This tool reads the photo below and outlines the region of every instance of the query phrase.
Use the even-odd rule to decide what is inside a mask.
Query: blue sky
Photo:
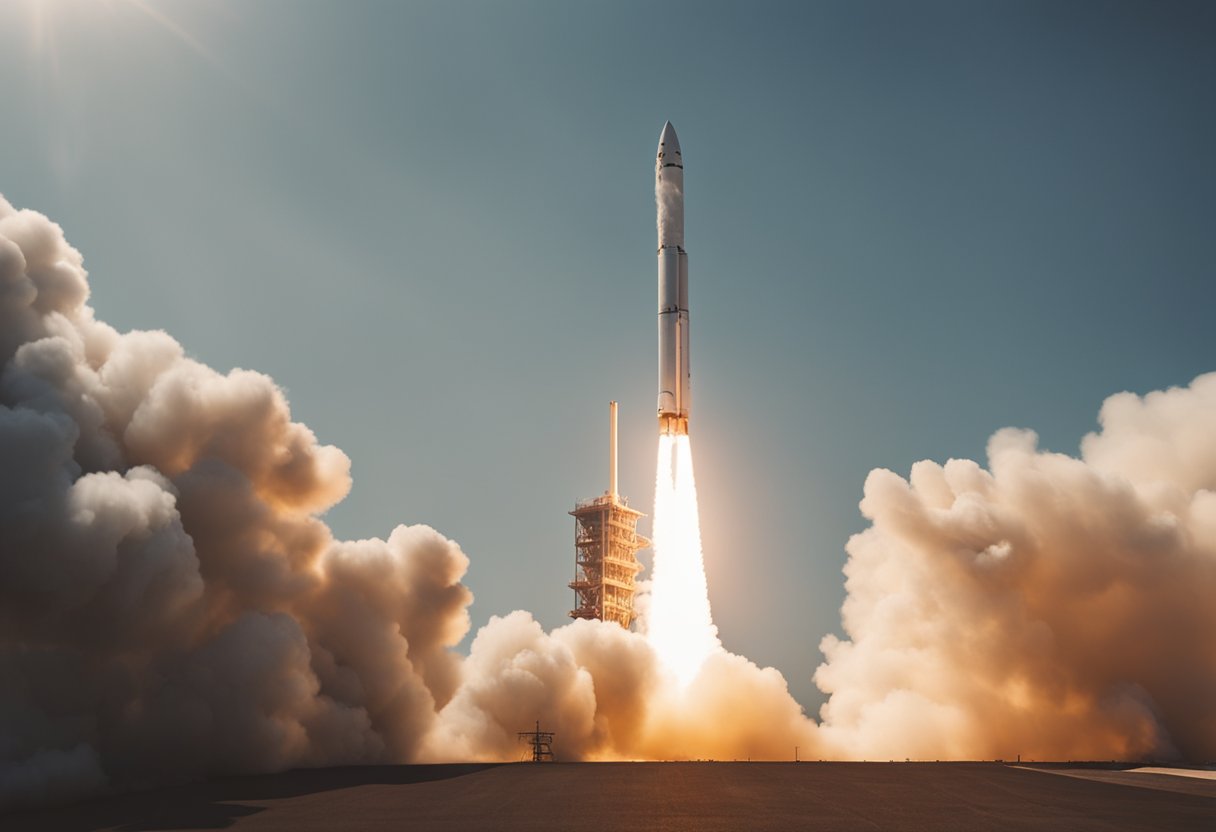
[[[99,316],[120,328],[165,328],[207,364],[265,370],[287,389],[295,416],[352,457],[355,489],[327,518],[341,537],[386,536],[396,523],[428,523],[460,542],[470,556],[474,624],[520,607],[555,627],[571,606],[572,504],[605,488],[606,401],[621,401],[622,489],[645,511],[653,495],[655,366],[654,149],[665,118],[676,124],[685,155],[693,351],[693,435],[711,599],[725,646],[780,669],[812,710],[819,637],[838,628],[847,537],[865,526],[856,506],[871,467],[905,472],[919,458],[982,457],[988,435],[1008,424],[1038,430],[1045,447],[1073,454],[1107,394],[1179,385],[1213,367],[1216,240],[1216,12],[1209,3],[986,2],[666,3],[388,2],[7,0],[0,11],[0,194],[55,218],[85,256]]]

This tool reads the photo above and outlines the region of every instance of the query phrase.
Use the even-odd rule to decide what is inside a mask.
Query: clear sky
[[[1073,454],[1107,394],[1163,388],[1216,368],[1212,311],[1216,297],[1216,7],[1209,3],[1020,2],[608,3],[0,0],[0,194],[55,218],[86,258],[99,316],[120,328],[165,328],[207,364],[265,370],[287,389],[295,417],[352,456],[355,489],[327,518],[342,537],[386,536],[397,523],[428,523],[461,543],[470,558],[474,625],[519,607],[556,627],[572,604],[572,503],[606,488],[606,402],[621,401],[622,490],[649,512],[656,446],[654,149],[665,118],[677,126],[685,158],[693,354],[692,426],[711,602],[726,647],[784,671],[796,695],[813,711],[820,701],[811,681],[822,634],[838,630],[846,539],[865,525],[856,505],[868,470],[884,466],[903,474],[919,458],[982,457],[988,435],[1006,425],[1036,429],[1047,448]]]

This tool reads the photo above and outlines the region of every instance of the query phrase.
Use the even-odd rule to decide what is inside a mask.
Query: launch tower
[[[610,486],[606,493],[596,498],[578,503],[570,513],[575,519],[575,541],[576,555],[575,578],[569,585],[575,592],[575,608],[569,612],[570,617],[613,621],[628,629],[635,617],[633,609],[636,575],[642,568],[636,557],[637,552],[649,545],[649,541],[637,533],[637,523],[642,513],[629,507],[617,489],[617,401],[610,402]]]

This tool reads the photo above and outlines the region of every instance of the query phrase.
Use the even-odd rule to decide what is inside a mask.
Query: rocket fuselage
[[[671,124],[667,121],[661,135],[656,161],[656,197],[658,244],[658,417],[660,432],[664,434],[688,434],[690,395],[688,278],[687,256],[684,250],[683,161],[678,139]]]

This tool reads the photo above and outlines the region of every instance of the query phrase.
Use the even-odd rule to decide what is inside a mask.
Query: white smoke
[[[1001,431],[991,440],[989,471],[972,462],[918,463],[907,482],[886,470],[871,473],[861,508],[874,526],[850,540],[844,641],[827,638],[817,683],[831,695],[819,727],[802,713],[778,671],[714,650],[687,686],[673,684],[646,637],[609,624],[581,620],[547,633],[525,612],[490,620],[463,661],[451,649],[468,631],[467,559],[456,544],[426,526],[399,527],[385,540],[339,541],[317,516],[349,491],[349,460],[292,419],[284,395],[267,376],[240,369],[222,375],[193,360],[164,332],[119,333],[93,317],[82,259],[51,220],[0,201],[0,807],[62,801],[101,791],[211,775],[348,763],[518,759],[517,733],[538,720],[555,731],[561,759],[789,759],[796,744],[807,757],[1126,757],[1176,754],[1193,760],[1216,757],[1216,650],[1210,642],[1216,612],[1216,375],[1149,397],[1115,396],[1102,409],[1103,432],[1086,438],[1081,459],[1040,452],[1027,432]]]
[[[518,759],[521,751],[515,735],[538,719],[556,732],[555,751],[560,759],[631,760],[701,759],[792,759],[795,744],[809,750],[814,744],[816,728],[789,693],[784,677],[773,668],[760,668],[743,658],[721,651],[711,654],[689,686],[676,684],[644,636],[612,624],[580,620],[547,633],[527,613],[517,612],[493,620],[476,635],[468,660],[463,664],[464,680],[451,702],[440,712],[437,730],[430,737],[429,757],[445,761]]]
[[[59,227],[34,211],[17,212],[0,198],[0,640],[0,805],[63,799],[103,789],[224,772],[270,771],[303,764],[410,760],[458,681],[458,659],[447,650],[467,632],[469,593],[459,582],[468,562],[457,546],[427,527],[400,527],[385,541],[338,542],[315,516],[349,491],[349,459],[291,419],[283,394],[265,375],[238,369],[224,376],[192,360],[163,332],[118,333],[93,317],[81,255],[67,244]]]
[[[823,710],[825,740],[851,756],[945,758],[1127,759],[1180,756],[1195,762],[1216,757],[1216,377],[1209,373],[1187,386],[1139,397],[1126,393],[1108,398],[1100,413],[1102,431],[1085,437],[1080,459],[1039,450],[1034,433],[1008,429],[995,433],[988,446],[989,470],[967,460],[916,463],[908,480],[877,469],[868,476],[861,508],[874,525],[849,541],[844,626],[851,640],[825,639],[817,683],[832,696]]]

